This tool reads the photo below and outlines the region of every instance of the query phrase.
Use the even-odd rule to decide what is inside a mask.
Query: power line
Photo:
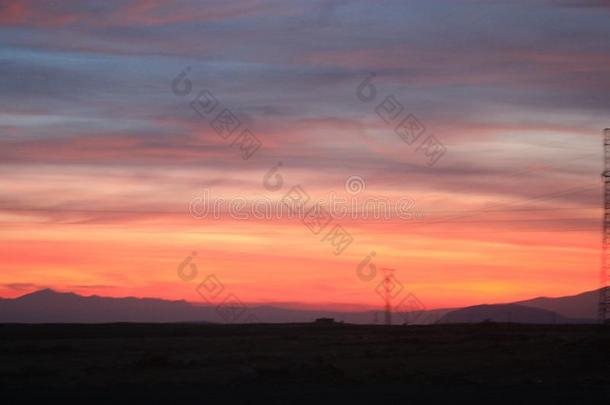
[[[523,203],[534,201],[542,201],[556,198],[594,188],[593,186],[588,186],[586,187],[578,187],[558,192],[548,193],[533,197],[523,200],[518,203],[506,204],[501,203],[490,206],[492,207],[485,208],[479,211],[474,211],[470,214],[461,215],[447,218],[442,220],[422,223],[417,223],[414,228],[437,224],[441,224],[454,219],[468,218],[486,213],[499,207],[504,207],[523,206]],[[409,228],[413,230],[413,227]]]

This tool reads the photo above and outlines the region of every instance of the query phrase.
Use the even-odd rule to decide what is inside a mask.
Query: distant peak
[[[61,293],[57,291],[50,288],[46,288],[34,292],[30,294],[61,294]]]
[[[71,293],[66,293],[57,291],[50,288],[46,288],[26,294],[18,298],[35,297],[42,297],[63,296],[74,296],[77,294]]]

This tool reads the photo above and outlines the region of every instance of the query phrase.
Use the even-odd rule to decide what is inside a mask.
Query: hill
[[[515,303],[518,304],[553,311],[565,317],[574,318],[583,318],[596,319],[597,315],[597,308],[599,296],[599,290],[594,290],[570,296],[550,298],[548,297],[540,297]]]
[[[515,304],[498,304],[496,305],[480,305],[468,307],[449,312],[440,319],[438,323],[469,323],[492,322],[516,323],[531,324],[558,324],[581,323],[587,323],[587,320],[567,318],[552,311]]]
[[[228,319],[221,317],[217,306],[193,304],[183,300],[175,301],[151,298],[116,298],[95,296],[85,296],[45,289],[13,299],[0,299],[0,323],[100,323],[123,322],[201,322],[226,323]],[[488,319],[499,322],[514,322],[571,323],[594,322],[598,291],[591,291],[585,293],[567,297],[549,298],[542,297],[517,303],[493,305],[482,305],[459,309],[435,309],[424,311],[416,316],[412,314],[394,314],[394,324],[431,324],[439,322],[482,322]],[[332,318],[341,322],[359,324],[368,324],[381,323],[383,318],[380,311],[364,311],[350,312],[334,310],[314,310],[287,308],[268,305],[247,307],[247,316],[238,317],[233,323],[278,323],[311,322],[318,318]]]

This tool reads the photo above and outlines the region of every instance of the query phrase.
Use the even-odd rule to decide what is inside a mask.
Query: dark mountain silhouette
[[[572,318],[581,318],[596,319],[597,315],[597,308],[600,290],[595,290],[571,296],[560,297],[554,298],[540,297],[515,303],[518,304],[553,311],[565,317]]]
[[[594,290],[575,295],[562,297],[542,297],[505,304],[481,305],[468,307],[449,312],[438,320],[439,323],[457,323],[482,322],[488,319],[495,322],[544,323],[596,323],[599,290]]]
[[[5,323],[95,323],[130,322],[227,322],[220,315],[215,305],[199,305],[186,302],[146,298],[115,298],[95,296],[82,296],[72,293],[62,293],[49,289],[45,289],[13,299],[0,300],[0,322]],[[248,309],[247,313],[255,316],[248,321],[292,323],[311,322],[318,318],[333,318],[338,321],[349,323],[368,324],[384,321],[380,311],[346,312],[342,311],[293,309],[271,306],[255,306]],[[395,323],[401,324],[407,321],[411,323],[432,323],[449,310],[438,309],[407,317],[402,314],[394,314]],[[247,316],[242,316],[236,322],[246,322]]]
[[[148,298],[115,298],[95,296],[84,296],[45,289],[13,299],[0,299],[0,323],[100,323],[125,322],[227,322],[220,315],[216,305],[198,305],[183,301],[172,301]],[[437,309],[425,311],[420,314],[394,314],[394,324],[429,324],[439,322],[481,322],[487,320],[502,322],[507,321],[529,323],[565,323],[584,322],[581,315],[594,313],[596,301],[592,302],[591,297],[597,297],[597,290],[570,297],[548,298],[538,298],[527,301],[528,306],[517,304],[484,305],[459,309]],[[271,306],[254,306],[248,308],[247,313],[255,316],[246,321],[246,316],[240,317],[236,322],[290,323],[311,322],[318,318],[330,318],[347,323],[368,324],[383,322],[382,311],[364,311],[354,312],[294,309]],[[537,304],[548,308],[536,308]]]
[[[480,305],[468,307],[449,312],[440,319],[438,323],[477,323],[489,321],[494,322],[506,322],[532,324],[549,324],[586,323],[591,321],[586,320],[567,318],[555,312],[543,309],[514,304],[497,304],[495,305]]]
[[[209,316],[203,308],[197,308],[184,301],[167,301],[159,299],[119,298],[112,298],[95,296],[85,297],[72,293],[61,293],[49,289],[45,289],[14,299],[5,299],[0,302],[0,322],[41,323],[94,323],[117,322],[171,322],[204,320]]]

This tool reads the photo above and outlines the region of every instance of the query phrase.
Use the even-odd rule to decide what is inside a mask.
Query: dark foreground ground
[[[508,324],[450,325],[396,327],[341,325],[263,325],[112,324],[108,325],[0,325],[0,397],[3,403],[31,402],[48,403],[60,398],[83,404],[106,403],[211,403],[315,404],[320,403],[394,403],[399,404],[456,403],[575,404],[610,403],[610,329],[599,326],[576,325],[532,326]]]

